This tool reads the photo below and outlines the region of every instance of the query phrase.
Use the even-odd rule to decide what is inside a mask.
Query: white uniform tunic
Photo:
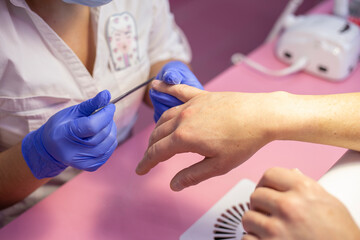
[[[190,50],[185,37],[175,23],[166,0],[116,0],[106,5],[91,9],[92,23],[96,37],[96,57],[92,77],[76,55],[49,26],[46,22],[30,9],[24,0],[0,0],[0,152],[11,147],[22,140],[25,135],[31,131],[38,129],[51,116],[62,109],[93,97],[102,90],[109,89],[113,99],[148,79],[150,65],[160,61],[173,58],[189,62],[191,57]],[[144,87],[116,104],[116,111],[114,119],[117,126],[119,143],[127,136],[136,119],[136,112],[142,100],[145,89]],[[43,195],[40,190],[34,195]]]

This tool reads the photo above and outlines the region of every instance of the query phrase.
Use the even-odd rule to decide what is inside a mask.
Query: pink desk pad
[[[306,174],[316,179],[320,178],[345,151],[344,149],[322,145],[287,141],[276,141],[264,147],[245,163],[227,174],[207,181],[178,193],[172,192],[169,187],[169,182],[177,171],[201,159],[202,158],[194,154],[185,154],[177,155],[167,162],[161,164],[146,176],[139,177],[135,174],[134,170],[138,162],[142,157],[147,145],[148,138],[153,128],[153,124],[117,149],[107,164],[96,172],[90,173],[84,172],[75,178],[1,230],[0,239],[52,239],[76,239],[81,240],[114,239],[139,240],[178,239],[180,235],[241,179],[247,178],[256,182],[265,170],[273,166],[280,166],[290,168],[298,167]],[[360,69],[356,70],[350,78],[340,83],[333,83],[301,73],[281,79],[267,77],[256,72],[243,65],[239,65],[230,68],[206,85],[207,90],[218,91],[268,92],[282,90],[300,94],[327,94],[360,91]],[[261,46],[249,56],[269,67],[280,68],[284,66],[275,59],[272,53],[273,44]],[[323,11],[330,8],[330,2],[320,6],[316,11]]]

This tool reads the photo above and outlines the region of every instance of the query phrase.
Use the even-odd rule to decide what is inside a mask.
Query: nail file
[[[155,79],[155,77],[153,77],[151,78],[137,86],[128,91],[116,98],[110,101],[109,104],[111,103],[114,104],[126,97],[132,93],[145,86]],[[94,114],[96,113],[105,107],[102,107],[96,110],[91,114]]]

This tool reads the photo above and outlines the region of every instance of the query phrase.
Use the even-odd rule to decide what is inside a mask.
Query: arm
[[[7,196],[5,197],[0,197],[0,209],[5,208],[23,199],[39,187],[49,181],[49,178],[39,179],[35,178],[31,172],[22,155],[21,150],[21,142],[13,147],[1,153],[0,154],[0,196]]]
[[[281,93],[284,103],[282,103],[275,109],[273,114],[280,123],[274,128],[275,138],[281,140],[293,140],[337,146],[359,151],[360,149],[360,126],[359,122],[360,118],[360,112],[356,110],[360,107],[360,93],[353,93],[329,95],[295,95],[287,93]]]
[[[113,104],[108,104],[111,97],[109,91],[102,91],[93,98],[76,105],[63,109],[55,114],[43,125],[38,129],[27,134],[21,143],[0,154],[0,197],[0,208],[6,207],[17,202],[24,198],[37,188],[48,181],[52,177],[56,176],[69,166],[88,171],[95,171],[107,161],[117,146],[116,135],[116,128],[113,118],[115,107]],[[93,114],[93,112],[102,107],[102,109]]]
[[[291,170],[279,168],[274,168],[266,171],[257,186],[250,199],[250,210],[245,213],[242,220],[243,225],[248,234],[243,237],[244,240],[277,239],[292,239],[296,240],[315,239],[347,239],[351,240],[360,239],[360,230],[343,204],[338,200],[327,192],[315,181],[307,177],[297,170]]]
[[[209,92],[203,91],[183,85],[170,86],[154,81],[153,86],[155,90],[167,93],[176,97],[186,103],[164,113],[150,137],[149,146],[136,170],[138,174],[145,174],[159,163],[168,159],[177,153],[188,152],[194,152],[204,156],[204,160],[197,163],[179,172],[172,180],[171,185],[172,189],[178,191],[212,177],[224,174],[244,162],[263,146],[274,140],[294,140],[326,144],[360,150],[360,126],[359,121],[360,93],[354,93],[334,95],[312,96],[296,95],[284,92],[263,93]]]

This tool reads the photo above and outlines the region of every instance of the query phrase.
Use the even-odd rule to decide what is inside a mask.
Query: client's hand
[[[295,240],[332,239],[336,240],[345,239],[350,240],[360,239],[360,231],[347,210],[341,202],[327,192],[315,181],[307,177],[297,170],[291,170],[279,168],[274,168],[265,172],[251,197],[250,204],[251,210],[246,212],[243,217],[243,225],[248,234],[243,237],[244,240]]]
[[[166,111],[158,122],[149,140],[149,146],[137,168],[136,172],[142,175],[148,172],[159,163],[165,161],[178,153],[193,152],[205,156],[203,160],[179,172],[171,181],[171,189],[178,191],[212,177],[224,174],[241,164],[272,139],[268,129],[272,120],[266,117],[269,110],[268,103],[266,99],[267,94],[253,94],[222,92],[216,92],[212,93],[185,85],[168,85],[159,81],[153,81],[153,87],[156,91],[167,93],[186,103]],[[264,118],[268,120],[266,125],[264,122]]]

